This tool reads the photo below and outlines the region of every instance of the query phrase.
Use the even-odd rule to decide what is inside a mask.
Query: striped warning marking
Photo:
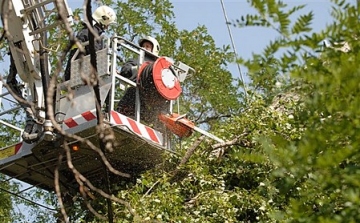
[[[93,110],[85,112],[81,114],[65,120],[64,123],[63,129],[66,130],[72,128],[73,128],[80,125],[88,122],[89,121],[96,119],[96,111],[94,108]]]
[[[163,138],[162,133],[159,132],[132,119],[128,117],[114,111],[111,111],[111,114],[110,123],[116,125],[120,125],[127,126],[131,131],[144,138],[152,141],[158,144],[163,145]]]
[[[22,142],[0,150],[0,159],[4,159],[17,154],[22,146]]]

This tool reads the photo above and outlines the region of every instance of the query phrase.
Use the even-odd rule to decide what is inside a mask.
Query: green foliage
[[[287,137],[267,137],[262,142],[268,157],[278,167],[271,173],[271,180],[279,191],[277,198],[280,198],[279,209],[270,215],[276,220],[290,222],[359,222],[358,214],[359,204],[358,184],[353,180],[359,175],[358,126],[359,119],[358,108],[358,80],[359,72],[356,62],[359,58],[357,37],[359,28],[358,17],[358,9],[346,1],[334,1],[335,5],[332,14],[336,20],[321,33],[306,34],[305,38],[285,39],[282,46],[288,46],[294,51],[289,54],[295,54],[297,49],[313,48],[325,34],[333,41],[344,40],[348,42],[352,50],[346,53],[332,49],[326,50],[318,57],[302,57],[303,62],[302,66],[285,67],[287,72],[290,76],[292,83],[297,85],[296,92],[303,97],[305,107],[298,111],[296,126],[301,126],[305,129],[296,140],[292,140]],[[281,35],[286,37],[288,33],[296,33],[309,31],[307,27],[310,22],[311,14],[299,17],[291,32],[285,32]],[[284,62],[284,65],[296,60],[292,59]],[[260,82],[255,73],[254,78],[256,83]],[[278,52],[276,44],[272,51]],[[258,66],[255,61],[255,70],[259,70]],[[271,67],[275,66],[270,63],[265,67]],[[253,65],[252,61],[247,61],[249,65]],[[281,64],[280,68],[285,68]]]
[[[196,71],[196,73],[190,76],[183,85],[184,87],[184,99],[186,102],[182,103],[183,110],[187,111],[197,120],[203,120],[209,117],[217,116],[223,114],[230,114],[235,112],[240,107],[239,100],[239,89],[232,84],[233,78],[230,72],[225,69],[234,56],[230,51],[229,47],[225,47],[221,49],[216,46],[212,37],[207,34],[207,29],[204,27],[198,27],[194,30],[190,31],[185,30],[180,33],[180,42],[181,44],[177,50],[177,58],[182,61],[192,66]]]
[[[119,1],[115,2],[115,9],[117,12],[117,25],[114,31],[117,35],[123,36],[131,40],[137,36],[141,37],[143,35],[153,35],[157,33],[160,33],[168,31],[166,27],[170,25],[174,15],[172,11],[172,4],[168,0],[164,1],[132,0],[127,1]]]
[[[0,147],[3,147],[15,144],[19,142],[20,140],[21,133],[20,131],[5,125],[1,125],[0,128],[0,138],[2,139],[0,143]],[[24,117],[22,117],[21,113],[22,112],[18,109],[9,114],[10,115],[4,115],[3,119],[2,120],[15,126],[24,126],[23,121],[22,121]],[[6,106],[11,106],[15,107],[17,105],[13,104],[11,104]]]
[[[5,176],[1,174],[0,177],[1,182],[0,185],[1,190],[0,191],[0,218],[1,222],[7,223],[12,221],[11,214],[12,208],[13,208],[11,200],[11,196],[5,191],[8,190],[12,187],[11,186],[8,181],[5,181],[6,177]]]
[[[299,16],[299,17],[291,29],[291,33],[295,35],[295,34],[299,34],[303,32],[307,32],[311,31],[310,25],[314,15],[313,16],[313,12],[310,12],[310,13],[303,15]]]
[[[298,16],[292,25],[291,20],[305,5],[297,6],[290,8],[281,1],[269,1],[265,2],[259,1],[251,1],[251,5],[257,10],[258,14],[242,16],[234,25],[240,28],[254,26],[259,26],[274,30],[280,35],[276,39],[270,41],[261,54],[254,54],[252,59],[239,59],[239,62],[248,68],[248,75],[252,80],[250,85],[254,91],[261,92],[270,100],[279,92],[275,85],[276,83],[287,86],[291,84],[289,73],[296,67],[304,63],[303,56],[306,54],[313,55],[313,50],[321,40],[325,39],[325,34],[309,35],[312,30],[311,25],[313,18],[313,12]]]
[[[278,208],[278,192],[276,187],[271,184],[271,172],[274,168],[274,164],[270,160],[261,162],[267,155],[266,151],[258,141],[265,135],[274,138],[286,135],[292,139],[299,139],[299,131],[292,125],[295,121],[290,117],[271,108],[264,108],[264,101],[259,98],[251,103],[246,111],[240,116],[229,119],[222,125],[223,137],[232,138],[247,133],[237,144],[225,149],[220,158],[207,142],[201,145],[186,165],[182,167],[179,176],[174,179],[172,176],[174,168],[179,161],[175,156],[165,157],[165,162],[163,166],[142,176],[134,187],[125,191],[121,191],[119,197],[129,200],[144,222],[155,220],[162,222],[254,222],[258,221],[270,222],[269,212]],[[133,221],[132,216],[125,212],[119,219],[128,219],[127,223]],[[187,142],[183,147],[188,148],[193,142]],[[121,205],[116,213],[124,213]],[[185,153],[184,149],[179,151],[182,157]],[[282,104],[292,104],[285,102]]]

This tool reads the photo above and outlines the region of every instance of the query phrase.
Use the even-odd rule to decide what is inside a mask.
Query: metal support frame
[[[139,61],[139,66],[138,68],[142,65],[145,60],[145,55],[148,54],[152,56],[153,58],[157,59],[160,57],[156,55],[127,40],[122,37],[115,36],[110,39],[110,46],[112,46],[111,51],[111,59],[112,63],[111,68],[111,74],[114,76],[113,83],[115,83],[115,77],[119,77],[121,82],[120,84],[124,86],[127,84],[134,86],[135,83],[123,77],[116,76],[116,64],[117,52],[121,48],[125,49],[138,55]],[[181,62],[177,62],[179,63],[173,65],[175,71],[177,76],[181,82],[184,81],[189,73],[193,73],[196,71],[189,66]],[[141,103],[140,99],[139,90],[137,87],[136,91],[135,106],[135,118],[138,123],[141,119],[140,114]],[[111,103],[110,107],[113,108],[115,90],[116,89],[112,88],[111,95],[112,95],[111,99]],[[170,103],[170,112],[173,108],[172,100]]]
[[[4,110],[0,112],[0,117],[4,115],[10,114],[12,112],[21,109],[21,106],[19,105],[11,106],[7,106],[3,104],[3,99],[12,103],[17,104],[17,101],[14,99],[7,98],[4,96],[11,96],[10,92],[6,91],[8,92],[3,93],[3,83],[4,82],[0,81],[0,104]],[[21,141],[22,140],[21,135],[23,131],[23,129],[12,124],[1,119],[0,118],[0,123],[7,126],[7,127],[11,128],[20,132],[20,136],[19,140]]]

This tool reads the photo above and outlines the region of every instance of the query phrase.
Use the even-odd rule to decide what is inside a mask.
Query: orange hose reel
[[[165,98],[169,100],[174,100],[178,98],[182,92],[182,91],[179,80],[178,79],[173,73],[171,69],[172,63],[164,57],[159,57],[155,62],[153,68],[153,78],[155,86],[159,93]]]

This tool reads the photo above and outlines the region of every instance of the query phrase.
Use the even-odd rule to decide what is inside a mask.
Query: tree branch
[[[234,139],[221,143],[214,144],[212,147],[212,152],[211,150],[210,156],[214,156],[217,158],[219,158],[223,156],[226,151],[226,149],[234,145],[239,145],[243,147],[251,148],[252,146],[252,144],[246,140],[242,139],[245,137],[251,132],[247,130],[243,130],[245,131],[241,134],[235,137]]]
[[[221,118],[229,118],[233,115],[229,114],[223,114],[225,115],[220,115],[208,117],[201,121],[197,122],[197,124],[199,124],[208,123],[208,122],[213,120],[217,120]]]
[[[184,156],[175,170],[172,175],[170,182],[174,180],[177,175],[179,174],[180,168],[186,164],[190,158],[191,156],[195,151],[195,150],[201,143],[205,138],[204,134],[203,136],[202,134],[193,144],[191,147],[189,147]]]

